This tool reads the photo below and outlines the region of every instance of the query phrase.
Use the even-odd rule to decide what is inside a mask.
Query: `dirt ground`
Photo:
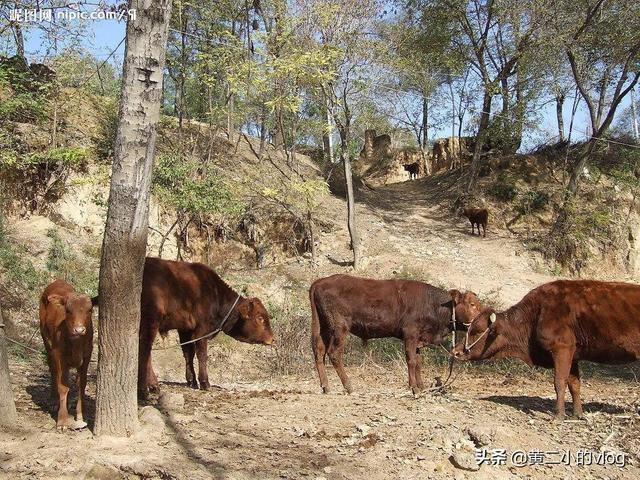
[[[0,478],[213,478],[236,479],[271,478],[312,479],[463,478],[528,478],[537,479],[640,478],[640,390],[638,365],[600,370],[597,376],[585,375],[582,391],[587,420],[551,423],[555,395],[549,373],[508,364],[496,368],[457,366],[453,386],[441,394],[426,393],[415,399],[409,392],[403,361],[378,364],[366,359],[346,365],[356,392],[345,395],[331,367],[332,394],[322,395],[309,355],[308,336],[298,339],[307,355],[293,376],[275,374],[273,349],[216,339],[209,350],[210,377],[215,386],[209,391],[190,390],[184,384],[184,369],[179,349],[156,351],[153,358],[163,392],[140,410],[141,430],[131,439],[97,438],[91,434],[95,394],[95,363],[89,381],[89,430],[56,433],[50,404],[47,369],[41,358],[13,359],[10,370],[21,421],[20,429],[0,432]],[[446,194],[454,177],[400,183],[364,193],[358,204],[358,219],[365,249],[364,274],[380,278],[399,276],[419,277],[439,286],[470,288],[501,307],[516,303],[530,288],[552,279],[518,239],[490,221],[487,239],[471,236],[468,223],[452,214]],[[338,221],[336,231],[318,233],[318,264],[294,259],[286,265],[269,265],[261,271],[226,271],[224,276],[234,285],[244,285],[267,302],[277,304],[291,291],[303,298],[312,279],[333,273],[350,271],[346,228]],[[331,196],[324,205],[325,215],[338,219],[345,218],[344,202]],[[425,366],[425,380],[444,375],[444,367]],[[478,467],[474,457],[485,452],[494,459]],[[178,342],[170,335],[164,345]]]
[[[57,434],[50,411],[48,380],[44,366],[38,359],[13,364],[12,375],[19,413],[24,422],[24,430],[2,432],[0,474],[1,478],[247,478],[375,479],[396,478],[558,478],[640,478],[640,390],[636,381],[630,389],[631,367],[618,372],[625,378],[588,378],[582,386],[587,420],[551,423],[555,395],[549,375],[533,370],[523,376],[456,365],[453,387],[441,394],[426,393],[414,399],[406,385],[405,372],[401,365],[382,366],[369,362],[347,368],[356,389],[353,395],[344,394],[335,373],[331,371],[332,394],[322,395],[312,365],[305,376],[275,376],[236,364],[231,370],[216,361],[216,351],[224,347],[214,346],[210,364],[215,385],[210,391],[191,390],[184,385],[180,351],[166,351],[156,364],[163,383],[161,397],[153,397],[141,411],[142,430],[131,439],[94,438],[89,430]],[[474,465],[476,449],[500,456],[499,448],[506,451],[506,465]],[[246,364],[259,365],[269,359],[269,349],[243,346]],[[624,466],[590,464],[586,457],[580,467],[580,450],[594,454],[609,452],[607,461],[621,465],[620,453],[625,452]],[[571,456],[570,464],[535,464],[541,452],[546,462],[560,462],[567,451]],[[425,379],[444,374],[444,368],[425,368]],[[94,382],[90,378],[89,411],[93,410]],[[523,461],[511,456],[518,451],[528,455]]]

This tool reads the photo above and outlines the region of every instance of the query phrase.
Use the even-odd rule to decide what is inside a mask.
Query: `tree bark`
[[[329,109],[328,100],[325,95],[325,98],[326,125],[325,126],[326,130],[323,134],[323,145],[325,161],[330,165],[333,164],[334,159],[333,156],[333,145],[331,127],[332,129],[330,107]]]
[[[3,318],[1,308],[0,309],[0,425],[5,426],[14,426],[17,420],[17,414],[12,392],[9,375],[7,346],[5,338],[5,331]]]
[[[558,128],[558,132],[559,142],[565,142],[564,130],[563,107],[565,97],[564,93],[556,94],[556,111]]]
[[[342,139],[341,154],[343,163],[347,194],[347,198],[348,216],[347,220],[353,254],[353,268],[357,271],[360,266],[360,242],[356,224],[355,209],[355,200],[352,177],[351,163],[347,148],[348,139],[341,135]]]
[[[633,88],[630,93],[631,95],[630,99],[631,101],[632,123],[633,138],[637,143],[640,139],[638,123],[636,107],[635,92],[635,88]]]
[[[423,151],[426,151],[428,144],[428,128],[429,110],[428,99],[423,96],[422,107],[422,137],[421,146]]]
[[[467,185],[466,193],[471,193],[475,190],[479,172],[481,165],[481,155],[486,134],[489,124],[492,98],[492,94],[490,93],[491,87],[487,86],[485,89],[483,97],[483,108],[478,129],[478,132],[476,136],[474,150],[471,165],[471,169],[469,181]]]
[[[152,169],[156,138],[156,126],[159,116],[168,29],[171,9],[171,0],[130,0],[129,7],[137,11],[136,20],[128,20],[119,122],[111,181],[109,204],[103,244],[99,283],[99,356],[97,382],[95,428],[96,435],[129,436],[138,429],[137,402],[138,341],[141,286],[148,231],[148,216]]]

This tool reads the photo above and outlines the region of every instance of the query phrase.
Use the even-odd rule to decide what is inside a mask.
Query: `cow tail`
[[[309,297],[310,301],[312,322],[311,323],[311,337],[312,349],[314,353],[314,356],[317,355],[316,351],[316,347],[319,341],[324,345],[324,339],[322,338],[321,331],[319,316],[318,311],[315,300],[315,284],[312,284],[309,291]],[[322,358],[324,364],[327,352],[327,346],[325,345]]]

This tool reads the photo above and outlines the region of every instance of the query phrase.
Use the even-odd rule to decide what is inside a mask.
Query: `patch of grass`
[[[72,285],[78,291],[92,296],[97,294],[98,282],[98,271],[85,261],[73,253],[67,243],[63,241],[55,229],[50,229],[47,234],[52,240],[51,246],[49,252],[46,266],[52,277],[63,279]]]
[[[0,211],[0,266],[5,272],[8,282],[20,285],[31,292],[38,292],[47,280],[38,272],[30,261],[25,258],[27,254],[17,246],[13,245],[9,240],[5,224],[4,217]]]
[[[513,180],[508,178],[504,173],[501,173],[495,181],[487,186],[486,191],[487,195],[491,196],[496,200],[503,202],[510,202],[514,200],[518,194],[518,190]]]

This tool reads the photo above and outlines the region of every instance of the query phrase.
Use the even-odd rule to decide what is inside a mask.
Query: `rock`
[[[185,401],[184,399],[184,395],[180,393],[163,392],[159,399],[160,406],[167,411],[176,411],[180,412],[184,410],[184,405]]]
[[[491,441],[492,441],[495,434],[494,431],[487,427],[475,425],[467,428],[466,432],[474,443],[476,447],[484,447],[490,445]]]
[[[94,464],[84,477],[85,480],[101,480],[124,479],[124,474],[116,468],[110,465]]]
[[[362,435],[362,436],[366,436],[370,431],[371,429],[368,425],[364,424],[361,424],[356,427],[358,431],[360,431]]]
[[[462,448],[454,451],[450,458],[451,463],[457,468],[469,471],[476,471],[480,469],[480,467],[475,460],[475,456],[474,452],[466,448]]]
[[[149,441],[156,441],[161,437],[164,432],[165,426],[164,416],[155,408],[151,406],[145,406],[140,410],[139,417],[141,426],[140,430],[136,433],[135,438],[140,440]]]

